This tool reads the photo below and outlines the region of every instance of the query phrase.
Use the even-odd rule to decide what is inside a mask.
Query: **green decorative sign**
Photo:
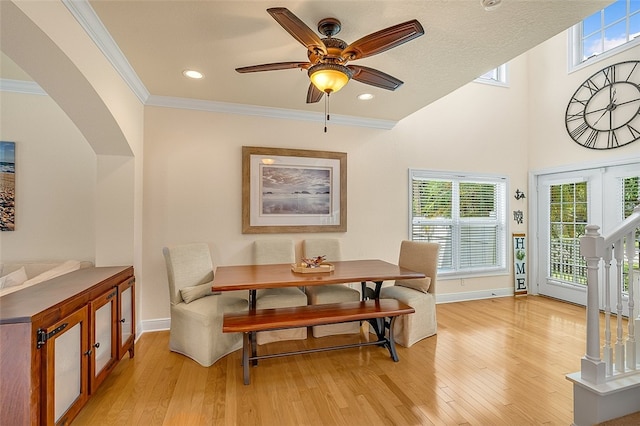
[[[526,234],[513,234],[514,264],[514,291],[516,295],[522,294],[526,294],[528,289],[526,270],[526,264],[527,260],[526,255]]]

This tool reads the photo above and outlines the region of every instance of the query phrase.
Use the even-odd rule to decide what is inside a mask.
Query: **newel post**
[[[606,378],[606,368],[605,364],[600,357],[600,333],[599,318],[598,275],[599,265],[604,253],[604,239],[598,231],[599,227],[595,225],[587,225],[585,235],[580,238],[580,249],[581,255],[585,257],[587,266],[587,322],[586,353],[581,362],[581,378],[596,384],[604,383]]]

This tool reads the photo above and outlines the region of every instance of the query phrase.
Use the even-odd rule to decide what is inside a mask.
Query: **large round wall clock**
[[[594,74],[580,85],[570,100],[566,110],[565,121],[567,130],[571,138],[577,143],[587,148],[600,150],[617,148],[631,143],[640,140],[640,61],[627,61],[608,66]]]

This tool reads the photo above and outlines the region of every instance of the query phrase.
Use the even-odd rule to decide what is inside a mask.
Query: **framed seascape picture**
[[[346,153],[292,149],[253,147],[242,147],[242,233],[253,233],[347,232]]]
[[[10,142],[0,141],[0,231],[15,231],[15,142]]]

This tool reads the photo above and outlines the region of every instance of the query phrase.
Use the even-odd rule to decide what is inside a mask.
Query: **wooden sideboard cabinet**
[[[84,268],[4,296],[0,300],[0,425],[65,425],[70,423],[90,397],[127,352],[133,358],[135,331],[135,283],[133,266]]]

